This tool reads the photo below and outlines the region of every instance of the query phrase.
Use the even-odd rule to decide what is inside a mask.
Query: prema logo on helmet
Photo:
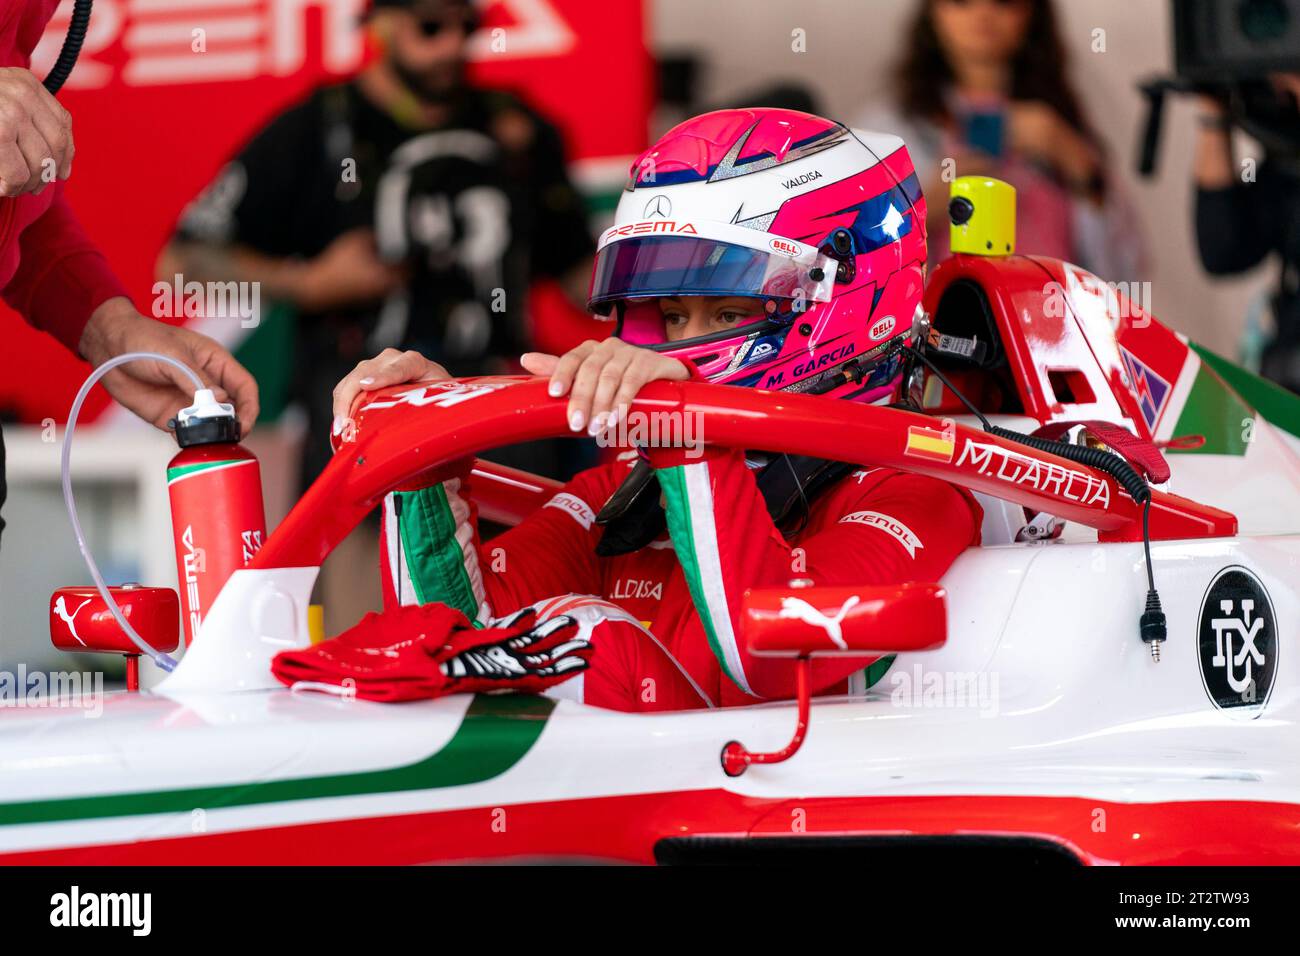
[[[659,233],[664,234],[697,235],[698,231],[691,222],[679,222],[672,220],[661,219],[659,220],[645,220],[612,227],[603,234],[600,242],[602,246],[616,239],[627,236]]]

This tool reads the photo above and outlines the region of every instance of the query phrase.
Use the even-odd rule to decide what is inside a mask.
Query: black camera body
[[[1264,80],[1269,73],[1300,71],[1300,0],[1173,0],[1174,72],[1179,79],[1192,84],[1214,85],[1226,82]]]
[[[1142,175],[1149,175],[1155,167],[1164,97],[1169,92],[1196,93],[1217,97],[1226,105],[1229,121],[1259,140],[1271,154],[1300,156],[1300,109],[1274,89],[1268,78],[1271,73],[1300,72],[1300,0],[1172,0],[1174,75],[1142,83],[1141,89],[1148,99],[1148,115],[1138,166]]]

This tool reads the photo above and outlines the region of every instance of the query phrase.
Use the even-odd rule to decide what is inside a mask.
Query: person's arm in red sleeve
[[[251,375],[216,341],[191,329],[171,326],[138,313],[103,255],[85,233],[58,184],[50,206],[18,234],[20,262],[2,294],[5,301],[36,327],[50,333],[76,355],[95,366],[127,352],[150,352],[169,356],[189,367],[220,401],[232,401],[245,435],[258,415],[257,384]],[[112,397],[129,410],[164,431],[179,409],[193,403],[194,387],[187,375],[170,364],[138,360],[108,373],[101,382]]]
[[[792,661],[751,656],[739,634],[739,602],[746,587],[787,586],[792,578],[810,579],[815,585],[866,585],[938,580],[961,551],[978,540],[980,513],[975,500],[944,481],[894,472],[869,473],[858,495],[842,483],[812,507],[838,510],[822,530],[792,545],[775,526],[741,452],[713,451],[690,458],[688,449],[656,449],[649,452],[664,492],[671,540],[684,570],[703,632],[727,676],[745,693],[759,698],[786,698],[794,695],[796,670]],[[813,692],[820,692],[871,663],[871,658],[822,657],[813,662]],[[892,523],[904,532],[885,530]]]
[[[599,468],[581,473],[518,526],[484,543],[480,536],[476,509],[471,492],[470,464],[466,461],[454,477],[418,491],[392,493],[384,500],[381,554],[385,606],[439,602],[454,607],[479,624],[544,598],[571,593],[600,593],[600,584],[595,547],[598,534],[593,521],[608,492],[603,490],[607,469]]]
[[[75,354],[79,354],[82,335],[93,312],[105,302],[127,294],[104,256],[87,236],[64,196],[62,184],[55,184],[57,194],[46,212],[25,228],[19,236],[20,260],[17,270],[3,292],[3,299],[32,325],[51,334]]]

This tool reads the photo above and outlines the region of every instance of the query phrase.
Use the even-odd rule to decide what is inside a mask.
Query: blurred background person
[[[477,11],[469,0],[375,0],[364,22],[374,57],[352,80],[317,88],[306,100],[275,117],[183,212],[173,238],[160,253],[159,279],[259,282],[263,297],[289,303],[297,312],[291,396],[307,410],[307,435],[300,475],[304,490],[331,458],[327,436],[345,425],[332,419],[332,387],[360,361],[387,347],[418,350],[458,376],[516,371],[515,357],[530,347],[524,313],[528,284],[537,275],[555,278],[573,301],[584,303],[593,249],[583,201],[568,179],[561,136],[548,121],[511,94],[474,87],[466,77],[466,41],[479,26]],[[341,620],[353,620],[378,601],[378,592],[340,600],[341,593],[354,590],[350,549],[374,547],[375,530],[364,528],[328,561],[321,582]],[[566,478],[565,444],[554,440],[500,451],[488,457],[537,472]]]
[[[310,439],[303,460],[303,488],[327,464],[332,386],[356,362],[384,347],[417,348],[460,376],[505,371],[504,358],[528,347],[523,310],[528,280],[536,274],[557,278],[575,301],[584,300],[593,247],[582,201],[567,178],[563,146],[555,128],[509,93],[477,89],[465,80],[465,43],[479,23],[469,0],[377,0],[365,22],[375,57],[353,80],[321,88],[264,127],[184,213],[158,264],[160,278],[258,281],[265,295],[297,307],[296,397],[307,409]],[[534,454],[529,464],[548,471]]]
[[[910,147],[926,197],[947,198],[948,183],[957,176],[982,173],[1006,180],[1017,188],[1017,246],[1023,252],[1063,258],[1111,280],[1131,279],[1141,273],[1143,262],[1136,217],[1109,175],[1101,144],[1084,118],[1077,95],[1066,75],[1066,56],[1051,0],[922,0],[906,35],[888,108],[872,110],[858,119],[858,125],[898,133]],[[946,201],[930,201],[931,264],[948,255]]]
[[[1212,275],[1240,274],[1275,254],[1282,263],[1280,284],[1272,297],[1274,330],[1260,357],[1260,374],[1300,394],[1300,148],[1265,149],[1265,158],[1248,177],[1234,159],[1231,121],[1226,104],[1217,96],[1198,97],[1198,131],[1194,157],[1194,175],[1196,190],[1196,239],[1202,265]],[[1300,139],[1300,74],[1276,74],[1271,78],[1276,95],[1295,115],[1294,131]]]

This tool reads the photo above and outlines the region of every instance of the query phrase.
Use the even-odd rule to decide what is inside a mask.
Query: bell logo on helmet
[[[667,196],[661,195],[657,195],[650,199],[643,212],[644,218],[649,219],[653,217],[667,218],[671,214],[672,206],[671,200]]]
[[[783,238],[776,237],[771,239],[769,243],[771,249],[776,252],[793,258],[798,257],[800,253],[799,246],[795,243]]]
[[[896,319],[892,316],[886,316],[872,326],[869,331],[869,337],[874,341],[878,341],[883,339],[890,335],[894,330],[896,326]]]

